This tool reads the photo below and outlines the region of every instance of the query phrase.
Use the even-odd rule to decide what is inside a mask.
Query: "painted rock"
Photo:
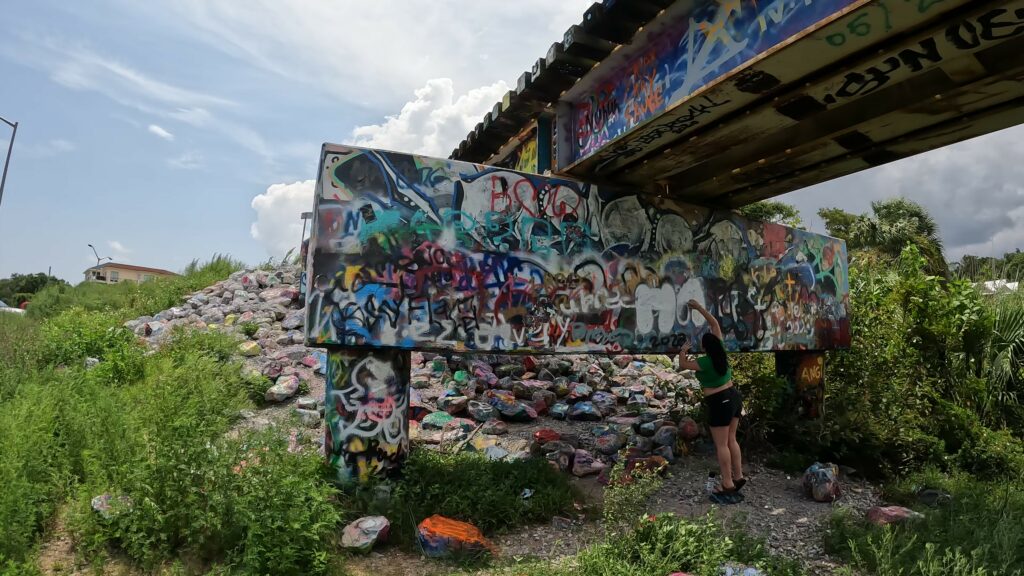
[[[674,463],[676,460],[673,448],[672,446],[659,446],[652,451],[652,454],[663,458],[670,463]]]
[[[268,402],[280,402],[288,399],[295,395],[298,390],[300,383],[298,377],[291,375],[280,377],[274,385],[267,389],[265,393],[265,400]]]
[[[841,496],[841,488],[838,479],[838,467],[833,464],[815,463],[805,471],[802,482],[805,493],[816,501],[821,502],[833,502]]]
[[[608,422],[614,424],[623,428],[631,428],[639,424],[639,419],[634,416],[614,416],[607,419]]]
[[[593,388],[591,386],[584,384],[576,384],[571,387],[568,397],[570,403],[589,399],[594,392]]]
[[[532,399],[535,405],[539,402],[543,402],[547,410],[557,402],[557,397],[555,393],[549,390],[543,390],[534,392]]]
[[[603,391],[599,391],[594,393],[591,399],[593,403],[600,411],[604,416],[612,415],[616,410],[618,401],[615,395],[611,393]]]
[[[598,421],[602,419],[602,414],[591,401],[583,401],[573,404],[569,412],[568,417],[570,420],[583,421]]]
[[[261,349],[258,343],[253,341],[248,341],[240,344],[238,348],[239,352],[242,356],[249,357],[253,357],[257,356],[261,353]]]
[[[616,453],[624,447],[626,442],[625,437],[616,431],[609,430],[595,437],[595,447],[598,452],[607,455],[612,455]]]
[[[498,418],[498,414],[496,409],[490,405],[483,402],[473,400],[468,403],[467,409],[471,418],[478,422],[487,422]]]
[[[511,422],[529,422],[535,420],[538,416],[537,411],[531,406],[521,403],[517,403],[512,407],[503,410],[499,409],[502,418]]]
[[[471,524],[451,519],[438,515],[434,515],[424,520],[418,525],[417,534],[421,548],[426,556],[434,558],[445,557],[454,554],[467,554],[471,555],[495,553],[496,549],[492,543],[486,539],[478,528]]]
[[[429,430],[439,430],[454,419],[454,417],[446,412],[442,412],[438,411],[430,414],[424,417],[421,422],[424,429]]]
[[[645,453],[651,452],[655,447],[652,439],[644,436],[636,435],[629,439],[629,446],[634,447]]]
[[[630,355],[620,355],[615,357],[612,361],[618,368],[623,369],[627,367],[633,360],[633,357]]]
[[[594,456],[585,450],[576,449],[574,455],[572,469],[572,474],[578,477],[582,477],[593,474],[598,474],[605,468],[605,464],[595,459]]]
[[[626,406],[627,410],[634,413],[642,413],[648,409],[648,402],[646,397],[640,394],[632,394],[627,401]]]
[[[295,310],[289,312],[281,322],[282,328],[286,330],[295,330],[304,326],[305,320],[305,310]]]
[[[421,422],[425,417],[432,413],[430,409],[420,404],[411,404],[409,408],[408,414],[411,421]]]
[[[491,461],[499,461],[508,458],[510,455],[509,451],[499,446],[491,446],[486,448],[483,452],[486,458]]]
[[[525,356],[522,360],[522,366],[528,371],[534,372],[538,369],[539,365],[537,359],[532,356]]]
[[[653,437],[655,443],[660,446],[674,446],[676,442],[678,434],[678,430],[675,426],[667,425],[658,428]]]
[[[891,524],[903,523],[911,520],[922,519],[924,515],[904,507],[896,506],[876,506],[869,509],[866,515],[866,519],[873,524],[880,526]]]
[[[469,398],[465,396],[452,395],[454,396],[443,396],[437,400],[437,408],[453,415],[459,414],[466,411],[469,403]]]
[[[549,428],[544,428],[534,432],[533,437],[534,442],[539,446],[543,446],[548,443],[560,440],[561,436],[557,431]]]
[[[508,427],[506,423],[500,420],[490,420],[485,422],[481,428],[481,433],[492,435],[503,435],[508,433]]]
[[[569,395],[570,391],[570,386],[567,379],[563,378],[557,378],[553,385],[553,390],[559,398],[563,398]]]
[[[654,422],[649,422],[643,423],[639,426],[638,431],[639,434],[646,437],[653,437],[657,430],[660,423],[656,421]]]
[[[384,516],[368,516],[359,519],[347,525],[343,530],[341,543],[344,548],[362,553],[369,552],[375,544],[386,541],[390,530],[390,523]]]
[[[561,472],[570,472],[572,465],[575,451],[572,447],[560,442],[553,442],[545,447],[558,446],[557,450],[548,451],[544,456],[552,466],[552,467]]]
[[[756,568],[741,565],[727,564],[721,567],[720,572],[723,576],[765,576],[765,573]]]
[[[429,379],[425,378],[414,378],[411,383],[411,387],[414,389],[425,389],[430,387],[431,383]]]
[[[550,417],[560,420],[565,420],[568,416],[570,406],[563,402],[558,402],[549,408]]]
[[[685,417],[680,422],[679,429],[679,434],[684,440],[689,441],[695,440],[699,435],[700,432],[697,424],[691,417]]]

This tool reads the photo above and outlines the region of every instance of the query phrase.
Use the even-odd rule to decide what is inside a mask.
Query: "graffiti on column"
[[[679,16],[679,22],[651,40],[622,67],[612,72],[589,92],[573,102],[574,161],[590,156],[611,141],[745,63],[852,4],[853,0],[697,0],[689,12]],[[681,133],[696,124],[695,119],[681,121],[673,128]],[[698,103],[697,111],[718,105],[713,102]],[[691,110],[689,117],[702,115]]]
[[[401,464],[409,450],[408,425],[408,353],[398,352],[358,353],[338,351],[331,351],[328,356],[325,402],[325,449],[329,463],[336,469],[341,482],[364,481],[371,477],[384,475]]]
[[[520,143],[508,156],[496,164],[496,166],[509,168],[520,172],[539,173],[538,129],[535,124],[533,127],[529,128],[524,136],[519,137]]]
[[[729,349],[762,351],[831,349],[849,346],[847,257],[845,244],[840,240],[774,224],[751,222],[730,211],[715,211],[662,199],[647,199],[568,180],[467,163],[326,144],[321,162],[309,272],[307,337],[310,344],[435,350],[530,351],[565,353],[671,352],[708,330],[703,318],[685,305],[693,298],[719,317]]]

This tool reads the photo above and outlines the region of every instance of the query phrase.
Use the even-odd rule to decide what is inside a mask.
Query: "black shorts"
[[[733,419],[741,417],[742,411],[742,395],[734,386],[705,397],[705,401],[708,409],[708,425],[711,427],[721,427],[730,425]]]

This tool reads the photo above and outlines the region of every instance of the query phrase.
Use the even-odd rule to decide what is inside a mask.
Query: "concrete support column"
[[[410,352],[398,350],[362,351],[343,349],[330,349],[328,353],[328,362],[325,395],[325,449],[328,462],[336,471],[337,480],[341,483],[364,482],[373,477],[386,476],[398,470],[409,453],[409,428]]]
[[[825,357],[824,352],[790,351],[775,352],[776,374],[788,380],[792,386],[795,403],[800,416],[806,419],[816,419],[822,417],[825,385],[824,379]]]

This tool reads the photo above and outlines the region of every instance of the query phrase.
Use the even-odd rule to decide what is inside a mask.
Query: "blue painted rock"
[[[653,437],[655,443],[660,446],[674,446],[676,442],[678,434],[678,430],[675,426],[667,425],[658,428]]]
[[[359,519],[347,525],[343,530],[341,542],[343,547],[358,552],[369,552],[377,542],[385,542],[389,534],[390,524],[386,517],[380,516],[367,516]]]
[[[570,420],[585,421],[598,421],[602,419],[602,414],[592,402],[586,401],[583,401],[573,404],[569,412],[568,417]]]
[[[589,399],[594,392],[593,388],[591,386],[584,384],[576,384],[571,387],[568,397],[570,403]]]
[[[570,406],[563,402],[558,402],[551,407],[549,411],[550,416],[558,420],[565,420],[568,416]]]
[[[614,414],[617,406],[618,400],[614,394],[603,391],[599,391],[594,393],[591,400],[604,416]]]

